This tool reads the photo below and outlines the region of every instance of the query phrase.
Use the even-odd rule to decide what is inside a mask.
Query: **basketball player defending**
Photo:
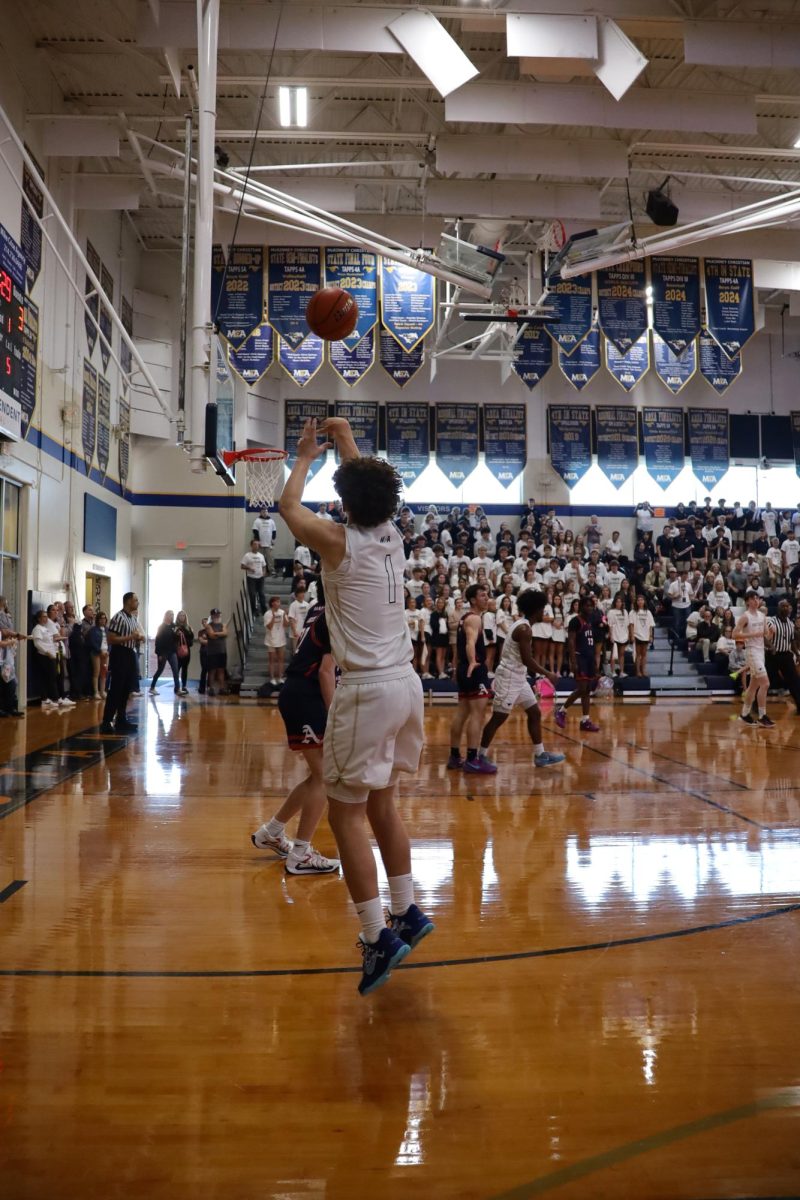
[[[464,596],[470,608],[462,617],[458,626],[456,642],[456,676],[459,698],[456,714],[451,724],[450,754],[446,769],[462,769],[467,773],[495,774],[498,768],[489,759],[479,757],[478,750],[487,706],[493,695],[488,676],[482,618],[488,607],[489,595],[487,587],[481,584],[473,584],[466,588]],[[466,725],[467,759],[461,758],[460,743]]]
[[[545,593],[528,590],[518,597],[519,618],[512,625],[505,641],[494,681],[493,713],[483,731],[479,756],[484,759],[498,729],[505,723],[515,706],[521,706],[526,712],[529,735],[533,744],[535,767],[544,767],[561,763],[566,758],[563,754],[547,752],[542,742],[542,727],[540,711],[536,696],[527,679],[528,673],[544,675],[555,687],[558,681],[556,676],[542,666],[533,658],[531,624],[541,619],[547,600]]]
[[[326,619],[322,585],[317,583],[318,601],[308,613],[295,650],[286,671],[286,681],[279,694],[278,705],[284,724],[290,749],[302,755],[308,767],[308,776],[293,788],[278,811],[250,837],[255,848],[270,851],[285,860],[285,871],[292,875],[324,875],[339,871],[339,860],[325,857],[313,848],[311,841],[326,805],[326,790],[323,775],[322,753],[327,714],[335,691],[335,671]],[[293,842],[285,837],[285,824],[299,812],[300,816],[296,837]]]
[[[735,625],[733,639],[745,641],[746,668],[750,676],[750,681],[743,697],[743,706],[740,720],[749,725],[759,724],[766,728],[774,728],[774,722],[766,715],[766,709],[769,679],[765,663],[765,639],[771,642],[773,634],[764,614],[760,610],[760,598],[753,589],[746,592],[746,609]],[[751,711],[754,699],[757,703],[759,717],[757,722]]]
[[[323,771],[329,803],[329,821],[335,837],[347,886],[360,919],[363,974],[357,990],[364,996],[387,981],[391,971],[435,926],[415,904],[408,834],[394,804],[398,773],[417,771],[423,743],[423,698],[421,682],[411,666],[412,649],[405,618],[403,599],[404,556],[402,538],[392,521],[403,484],[392,466],[379,458],[360,456],[347,420],[337,417],[320,423],[319,432],[334,439],[341,463],[332,480],[348,519],[347,526],[317,519],[301,502],[309,467],[331,444],[317,441],[316,421],[307,421],[297,449],[297,458],[280,500],[279,511],[295,537],[320,555],[332,654],[343,675],[329,711],[323,751]],[[388,877],[391,901],[387,927],[379,894],[377,874],[367,823],[375,836]]]
[[[568,650],[570,667],[576,682],[576,688],[556,711],[554,720],[560,729],[566,726],[566,709],[580,699],[582,710],[580,729],[585,732],[596,732],[600,729],[590,718],[590,698],[592,686],[597,681],[597,668],[595,658],[595,620],[595,603],[592,596],[584,596],[579,605],[579,616],[574,616],[568,625]]]

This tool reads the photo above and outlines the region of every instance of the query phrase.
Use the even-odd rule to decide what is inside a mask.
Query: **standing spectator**
[[[268,651],[268,657],[269,681],[272,686],[278,686],[283,676],[284,657],[287,637],[288,617],[286,611],[282,608],[279,596],[272,596],[270,602],[269,607],[264,617],[265,637],[265,645]]]
[[[765,535],[770,540],[777,535],[778,531],[779,514],[772,508],[771,502],[767,501],[761,515],[762,521],[762,528]]]
[[[179,670],[177,654],[177,642],[173,610],[166,610],[163,620],[157,631],[154,646],[157,659],[157,669],[153,676],[149,692],[151,696],[156,695],[156,685],[166,665],[169,664],[173,676],[175,696],[180,693]]]
[[[177,615],[175,624],[176,652],[178,660],[180,681],[180,695],[188,695],[188,673],[191,656],[191,648],[195,639],[193,630],[189,623],[187,614],[184,610],[180,610]]]
[[[198,684],[198,694],[202,695],[206,694],[207,688],[208,670],[207,653],[208,639],[206,631],[208,623],[208,618],[203,616],[197,638],[199,646],[200,672]]]
[[[800,573],[800,543],[796,532],[792,529],[780,546],[783,557],[784,567],[784,575],[794,588]]]
[[[616,668],[616,675],[622,675],[625,665],[625,652],[632,636],[629,620],[629,613],[625,608],[622,594],[618,592],[614,597],[606,617],[611,645],[609,664],[612,674]]]
[[[108,626],[107,637],[109,645],[109,668],[111,679],[104,710],[101,733],[132,732],[138,728],[137,724],[128,720],[126,711],[129,696],[138,688],[138,670],[137,653],[144,636],[137,617],[139,601],[135,593],[129,592],[123,596],[123,607],[112,619]]]
[[[252,533],[254,539],[258,541],[260,551],[265,559],[267,571],[271,577],[275,572],[274,563],[274,544],[277,537],[277,527],[274,519],[269,516],[268,508],[262,508],[258,517],[253,520]]]
[[[260,551],[258,538],[253,538],[250,544],[250,550],[243,555],[241,562],[241,569],[246,572],[246,581],[249,599],[254,616],[258,616],[266,612],[267,604],[265,593],[265,578],[267,570],[267,564],[264,556]]]
[[[646,501],[642,501],[636,508],[634,514],[636,520],[637,532],[637,540],[647,540],[646,535],[652,535],[655,523],[655,512],[651,505]]]
[[[298,641],[305,623],[306,617],[311,606],[305,588],[298,586],[295,593],[295,597],[288,609],[288,622],[293,648],[292,653],[296,650]]]
[[[0,717],[12,716],[21,717],[26,714],[18,708],[16,663],[17,648],[19,640],[27,640],[26,636],[16,631],[5,597],[0,595]]]
[[[332,521],[333,519],[328,509],[327,503],[323,502],[318,505],[317,513],[315,514],[318,519]]]
[[[647,659],[648,651],[653,642],[655,625],[655,619],[643,593],[636,597],[634,609],[629,613],[629,625],[634,647],[635,665],[635,673],[637,677],[645,677],[647,673]]]
[[[34,617],[35,622],[31,636],[36,657],[35,662],[43,697],[42,702],[42,709],[50,709],[72,703],[61,698],[58,674],[58,655],[57,646],[62,637],[57,625],[48,615],[49,611],[39,610]]]
[[[219,608],[211,608],[209,620],[205,627],[206,640],[207,668],[208,675],[207,684],[208,695],[222,695],[226,689],[227,648],[226,641],[228,634],[228,625],[221,621],[221,613]]]
[[[791,605],[788,600],[781,600],[778,605],[777,615],[766,619],[772,633],[772,639],[767,648],[767,666],[772,686],[781,684],[788,689],[800,717],[800,678],[797,671],[796,656],[800,648],[800,633],[791,616]]]
[[[86,636],[86,642],[91,659],[93,698],[98,700],[107,698],[107,681],[109,654],[107,630],[108,617],[106,613],[101,611],[89,626]]]
[[[692,603],[692,592],[688,577],[688,572],[683,570],[677,579],[671,575],[672,581],[668,584],[667,593],[670,600],[673,616],[673,627],[676,635],[682,639],[685,635],[686,622]]]

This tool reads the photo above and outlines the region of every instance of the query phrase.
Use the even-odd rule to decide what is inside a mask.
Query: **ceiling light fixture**
[[[280,86],[278,90],[279,106],[279,117],[281,126],[285,128],[292,127],[308,127],[308,92],[306,86]]]

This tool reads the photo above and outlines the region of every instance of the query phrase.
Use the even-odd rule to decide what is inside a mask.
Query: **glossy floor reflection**
[[[467,778],[444,770],[450,709],[432,710],[426,718],[429,741],[420,774],[404,788],[402,806],[412,828],[418,896],[438,928],[383,990],[367,1001],[357,995],[356,927],[341,878],[294,879],[252,849],[248,834],[275,809],[301,770],[285,747],[276,710],[193,698],[190,703],[143,702],[139,737],[95,752],[92,708],[0,726],[0,760],[21,773],[32,750],[37,792],[23,808],[0,796],[0,1195],[6,1200],[101,1197],[360,1200],[363,1196],[488,1199],[526,1196],[681,1198],[798,1196],[800,1187],[800,722],[778,704],[775,732],[743,729],[730,706],[597,707],[602,732],[581,738],[575,718],[561,735],[546,714],[546,743],[568,754],[562,769],[534,770],[521,719],[513,717],[497,740],[498,776]],[[325,824],[315,839],[322,852],[334,850]]]

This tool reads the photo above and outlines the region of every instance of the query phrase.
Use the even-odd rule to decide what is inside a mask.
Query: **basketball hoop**
[[[559,220],[553,220],[546,228],[543,232],[539,241],[539,249],[553,253],[560,251],[566,243],[566,231],[563,222]]]
[[[282,480],[283,468],[287,455],[286,451],[268,447],[256,447],[238,451],[223,451],[221,456],[228,467],[240,461],[246,465],[246,493],[249,504],[256,508],[268,508],[273,504],[276,490]]]

